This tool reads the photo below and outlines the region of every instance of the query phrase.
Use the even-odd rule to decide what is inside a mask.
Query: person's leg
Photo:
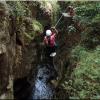
[[[46,46],[46,53],[45,51],[46,57],[48,57],[50,52],[49,47],[50,46]]]
[[[56,51],[56,47],[54,46],[53,45],[52,52],[55,52]]]

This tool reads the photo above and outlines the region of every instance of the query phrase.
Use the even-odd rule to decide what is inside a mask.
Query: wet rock
[[[14,80],[14,95],[15,99],[20,100],[24,99],[28,99],[29,95],[31,91],[31,85],[28,83],[27,78],[28,77],[23,77],[25,78],[19,78],[21,79]]]
[[[9,33],[9,19],[8,21],[9,14],[9,10],[5,1],[4,2],[0,2],[0,99],[7,99],[11,98],[12,100],[13,96],[13,87],[12,72],[12,67],[14,63],[15,49],[15,48],[11,46],[16,42],[13,41],[14,37],[11,37]]]

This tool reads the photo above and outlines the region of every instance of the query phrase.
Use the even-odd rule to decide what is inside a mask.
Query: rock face
[[[66,69],[69,65],[70,68],[68,69],[71,70],[73,65],[70,65],[70,52],[72,48],[73,47],[79,43],[80,43],[81,37],[80,32],[81,32],[80,28],[76,25],[76,22],[74,22],[73,23],[72,18],[67,18],[63,19],[64,23],[63,26],[64,24],[63,28],[60,29],[59,27],[59,33],[57,37],[58,48],[57,51],[57,55],[54,59],[54,61],[55,67],[57,71],[59,74],[59,79],[63,79],[61,78],[63,77],[65,73],[64,73]],[[69,26],[74,23],[75,29],[76,27],[76,32],[72,32],[69,34],[68,35],[68,30],[66,30],[68,27]]]
[[[7,2],[0,2],[0,99],[7,99],[5,98],[9,99],[13,98],[13,80],[19,78],[27,76],[32,68],[28,66],[29,67],[25,67],[27,66],[26,62],[27,61],[26,58],[25,57],[23,58],[23,55],[25,50],[23,51],[22,52],[23,48],[23,37],[20,33],[16,32],[16,18],[14,16],[10,15],[8,7],[6,3]],[[23,59],[25,59],[26,61],[23,61]],[[21,64],[24,62],[24,65]],[[28,64],[30,63],[28,60]]]
[[[9,7],[8,2],[4,1],[5,2],[0,2],[0,99],[13,99],[13,84],[14,80],[16,80],[20,78],[26,77],[36,69],[36,65],[39,58],[37,55],[38,48],[38,44],[37,41],[33,40],[34,41],[27,44],[25,38],[25,31],[30,33],[31,32],[35,30],[28,29],[32,26],[32,21],[28,21],[27,19],[33,19],[31,18],[33,17],[37,17],[37,15],[38,11],[32,10],[35,9],[30,4],[30,8],[29,8],[32,15],[30,15],[30,18],[26,15],[27,16],[22,17],[15,15],[11,14],[11,12],[13,9]],[[25,24],[30,25],[30,27],[28,28],[24,25],[27,25]],[[26,4],[27,7],[28,2],[22,2]],[[50,16],[46,19],[50,18]],[[26,23],[26,19],[27,21],[27,23]],[[39,9],[37,9],[35,8],[37,10]],[[32,12],[33,11],[35,12]]]
[[[10,96],[10,92],[12,94],[13,85],[12,84],[12,68],[14,63],[15,55],[15,36],[13,33],[12,36],[9,32],[9,27],[10,29],[9,25],[10,21],[8,20],[9,18],[9,10],[6,3],[4,2],[0,2],[0,95],[3,95],[0,98],[2,99],[6,97],[9,98],[13,98],[8,96]],[[3,94],[4,93],[6,94]]]

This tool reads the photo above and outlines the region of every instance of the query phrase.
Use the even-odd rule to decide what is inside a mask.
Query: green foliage
[[[57,0],[51,1],[47,1],[43,0],[45,1],[39,1],[40,5],[39,10],[40,8],[39,16],[41,16],[40,20],[43,25],[45,26],[46,23],[49,23],[47,22],[46,21],[44,18],[41,20],[41,18],[43,17],[40,15],[42,15],[43,11],[45,12],[47,9],[47,11],[51,10],[51,21],[52,25],[55,25],[56,21],[57,22],[59,10],[60,8],[57,2]],[[51,5],[51,9],[47,8],[48,6],[49,3]]]
[[[71,26],[68,26],[68,34],[73,33],[77,32],[76,31],[76,29],[73,25],[69,25]]]
[[[38,32],[42,32],[43,31],[43,27],[41,23],[35,19],[32,18],[32,11],[31,11],[35,6],[36,10],[37,8],[41,3],[41,1],[39,2],[35,1],[31,2],[30,0],[30,2],[18,1],[7,1],[7,3],[11,12],[12,15],[15,16],[16,20],[16,29],[20,31],[24,36],[25,34],[25,40],[27,41],[31,41],[32,38],[33,40],[33,38],[36,34],[37,30]],[[21,28],[24,27],[25,27],[25,29]]]
[[[56,0],[52,1],[48,1],[51,3],[53,11],[52,14],[52,24],[55,25],[57,21],[59,12],[60,11],[60,7],[57,2]]]
[[[34,20],[32,21],[32,25],[35,33],[36,31],[41,32],[43,31],[43,27],[41,23],[36,20]]]
[[[25,8],[20,1],[12,1],[14,2],[10,1],[8,2],[9,6],[9,7],[11,11],[12,15],[17,16],[24,16],[25,12]]]
[[[99,11],[100,9],[100,2],[93,2],[88,1],[81,3],[76,7],[76,11],[77,15],[83,16],[84,17],[93,18],[95,15],[100,13]]]
[[[95,16],[94,17],[91,21],[91,22],[83,32],[85,32],[81,34],[84,34],[82,36],[84,45],[88,48],[93,49],[98,45],[99,45],[100,39],[100,34],[99,36],[100,28],[100,15],[98,14]]]
[[[30,37],[27,39],[32,39],[35,35],[36,37],[37,32],[41,32],[40,33],[43,31],[43,27],[41,23],[38,21],[34,19],[33,21],[32,19],[32,24],[30,28],[32,28],[32,30],[31,31],[27,31],[29,32],[24,34],[28,34],[25,36]]]
[[[81,99],[90,98],[97,98],[95,97],[100,96],[99,92],[100,94],[100,46],[96,46],[98,47],[93,51],[90,51],[92,52],[86,50],[84,47],[78,46],[76,47],[72,50],[72,58],[73,60],[77,60],[78,63],[77,63],[76,67],[72,73],[71,77],[73,78],[67,82],[65,81],[66,82],[62,85],[64,86],[66,90],[70,92],[70,96],[75,97],[73,96],[78,97]]]

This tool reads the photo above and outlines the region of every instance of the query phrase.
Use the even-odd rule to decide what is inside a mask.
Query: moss
[[[37,32],[41,32],[40,33],[43,31],[43,27],[41,23],[40,25],[40,22],[36,20],[32,20],[32,28],[31,26],[32,30],[31,31],[23,32],[24,38],[24,40],[26,44],[31,42],[31,40],[33,40],[37,34]]]
[[[42,32],[43,31],[43,27],[41,23],[39,21],[35,20],[34,21],[33,19],[32,24],[34,31],[37,31]]]
[[[52,17],[52,24],[55,25],[57,21],[59,16],[58,16],[60,11],[60,7],[56,0],[54,1],[50,1],[50,2],[52,6],[53,11],[52,14],[53,12]]]

